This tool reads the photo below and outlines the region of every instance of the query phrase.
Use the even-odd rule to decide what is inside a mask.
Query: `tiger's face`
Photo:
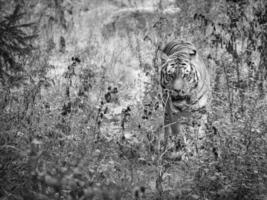
[[[186,107],[186,104],[190,104],[191,100],[191,96],[193,91],[197,86],[198,84],[199,74],[196,69],[192,63],[182,62],[178,62],[175,60],[170,59],[165,62],[162,67],[161,74],[161,85],[165,94],[165,96],[168,95],[173,104],[174,109],[178,109],[181,110],[181,109]]]

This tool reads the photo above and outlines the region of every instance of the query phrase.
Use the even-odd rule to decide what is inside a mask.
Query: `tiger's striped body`
[[[168,43],[163,50],[163,63],[161,71],[161,84],[163,91],[163,103],[165,110],[164,124],[165,128],[165,135],[179,135],[180,129],[179,127],[183,118],[187,118],[189,120],[196,112],[200,114],[201,118],[203,118],[202,112],[205,112],[209,104],[211,95],[210,79],[208,70],[193,44],[182,41],[173,41]]]

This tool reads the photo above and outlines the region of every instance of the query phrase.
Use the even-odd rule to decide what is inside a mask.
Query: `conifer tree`
[[[34,23],[20,23],[25,13],[22,13],[19,5],[17,5],[12,14],[8,15],[9,16],[0,17],[0,79],[1,87],[12,87],[21,85],[24,81],[26,79],[26,75],[24,66],[22,62],[25,57],[30,55],[30,54],[34,48],[31,42],[37,36],[29,33],[29,29]]]

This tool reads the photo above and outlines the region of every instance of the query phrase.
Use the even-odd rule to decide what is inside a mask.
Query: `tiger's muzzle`
[[[185,91],[179,90],[170,90],[169,93],[170,100],[171,104],[171,108],[172,107],[174,111],[181,112],[185,110],[189,107],[191,101],[191,97],[184,92]]]

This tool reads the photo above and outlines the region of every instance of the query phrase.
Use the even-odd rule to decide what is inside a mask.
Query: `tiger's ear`
[[[193,50],[190,50],[189,55],[193,57],[194,56],[196,55],[197,51],[195,49],[191,49]]]
[[[166,54],[162,52],[161,55],[161,59],[162,63],[165,63],[169,58]]]

